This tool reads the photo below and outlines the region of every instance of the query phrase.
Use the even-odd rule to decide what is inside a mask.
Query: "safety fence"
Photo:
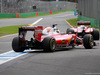
[[[81,21],[79,20],[90,21],[91,23],[92,28],[93,27],[100,28],[100,19],[98,19],[90,18],[82,16],[78,16],[78,20]]]
[[[67,9],[65,10],[71,9],[75,9],[76,7],[76,3],[72,2],[64,1],[42,1],[36,0],[38,1],[34,0],[0,0],[0,13],[23,13],[38,12],[47,12],[60,10],[64,10]]]
[[[34,0],[0,0],[0,17],[29,17],[43,15],[55,13],[60,12],[71,10],[76,8],[76,3],[72,2],[64,1],[44,1],[36,0],[38,1]]]
[[[78,0],[78,8],[79,12],[78,10],[80,16],[85,16],[91,18],[100,19],[100,0]]]
[[[60,10],[47,12],[38,12],[26,13],[0,13],[0,18],[17,18],[15,17],[20,18],[29,17],[40,16],[45,15],[54,14],[60,12],[70,11],[74,11],[74,9],[69,9],[71,10]]]
[[[91,26],[93,27],[100,28],[100,0],[78,0],[78,15],[79,13],[78,19],[81,20],[91,21]]]

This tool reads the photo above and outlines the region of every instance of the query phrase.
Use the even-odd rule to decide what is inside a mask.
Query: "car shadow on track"
[[[39,49],[30,51],[26,51],[26,53],[52,53],[64,51],[71,51],[75,49],[71,48],[62,48],[60,49],[56,49],[55,52],[46,52],[42,50],[44,49]]]
[[[85,49],[84,47],[80,48],[81,47],[73,49],[76,50],[82,50],[86,51],[91,50],[95,50],[99,48],[95,47],[91,49]]]
[[[56,49],[55,52],[46,52],[42,50],[44,49],[37,49],[33,50],[35,49],[27,51],[25,52],[27,53],[52,53],[65,51],[80,51],[80,50],[84,51],[85,50],[86,51],[98,49],[99,48],[95,47],[91,49],[86,49],[83,47],[76,47],[72,48],[64,48]]]

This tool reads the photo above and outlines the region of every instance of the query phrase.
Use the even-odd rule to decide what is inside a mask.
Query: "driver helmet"
[[[59,33],[60,33],[60,29],[59,31],[58,28],[56,26],[58,24],[53,25],[52,27],[54,30],[54,32]]]

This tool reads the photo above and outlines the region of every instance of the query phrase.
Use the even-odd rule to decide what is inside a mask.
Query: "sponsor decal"
[[[71,39],[72,38],[68,37],[68,43],[70,43]]]
[[[63,39],[62,42],[62,44],[65,44],[65,39]]]

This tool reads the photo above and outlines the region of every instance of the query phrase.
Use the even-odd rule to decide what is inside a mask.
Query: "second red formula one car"
[[[77,22],[77,27],[75,28],[69,28],[67,29],[67,33],[71,33],[79,35],[77,36],[84,38],[82,37],[86,34],[91,34],[93,36],[94,40],[99,40],[99,30],[98,30],[94,28],[92,28],[90,27],[91,23],[86,21],[79,21],[81,22]]]
[[[76,34],[68,34],[64,33],[66,34],[62,33],[64,34],[59,33],[59,31],[55,26],[54,24],[52,28],[51,27],[47,27],[43,29],[43,28],[42,26],[32,27],[23,27],[19,28],[19,33],[18,37],[15,37],[12,42],[12,47],[15,52],[22,52],[26,49],[30,49],[28,48],[35,49],[42,49],[47,52],[54,52],[56,48],[66,48],[71,46],[72,47],[80,45],[85,45],[83,46],[87,49],[89,49],[93,48],[94,43],[93,36],[90,34],[85,35],[83,38],[84,39],[79,38]],[[32,37],[28,40],[26,39],[26,35],[28,34],[25,34],[29,31],[32,31]]]

